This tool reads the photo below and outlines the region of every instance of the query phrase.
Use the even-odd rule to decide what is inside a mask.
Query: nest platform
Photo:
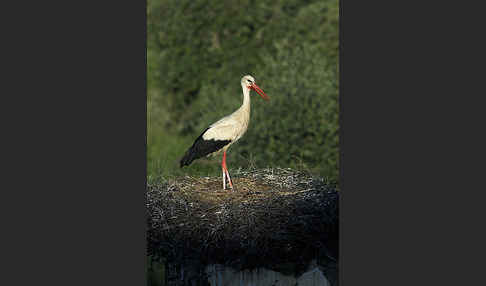
[[[173,265],[196,261],[201,265],[222,264],[241,270],[262,267],[288,274],[297,275],[305,270],[312,259],[324,268],[334,270],[327,274],[337,276],[338,238],[338,209],[339,193],[335,184],[321,178],[314,177],[306,173],[288,169],[276,169],[242,170],[231,173],[235,189],[222,191],[222,177],[180,177],[158,184],[148,185],[147,198],[147,253],[154,259],[162,258],[168,263]]]

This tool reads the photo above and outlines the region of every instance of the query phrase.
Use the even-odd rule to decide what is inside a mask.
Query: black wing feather
[[[192,146],[188,149],[183,157],[180,161],[180,166],[181,168],[186,165],[189,165],[195,160],[208,155],[217,151],[218,151],[231,142],[231,140],[204,140],[203,135],[209,128],[203,131],[200,136],[196,139]]]

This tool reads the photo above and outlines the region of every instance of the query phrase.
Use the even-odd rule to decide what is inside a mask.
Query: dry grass
[[[204,264],[219,263],[242,269],[263,266],[269,267],[302,261],[301,269],[290,269],[291,273],[302,270],[311,259],[319,257],[336,261],[337,254],[338,216],[338,193],[335,185],[322,179],[313,177],[305,173],[287,169],[261,169],[257,170],[233,172],[232,176],[235,190],[222,191],[222,177],[180,177],[158,185],[149,185],[147,195],[148,227],[148,253],[154,257],[158,256],[174,262],[190,259],[195,259]]]

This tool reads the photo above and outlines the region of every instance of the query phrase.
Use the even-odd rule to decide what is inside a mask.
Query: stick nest
[[[280,168],[243,171],[236,171],[232,176],[235,190],[222,190],[222,177],[181,177],[159,184],[148,186],[147,199],[148,239],[148,254],[154,257],[164,257],[165,261],[177,263],[189,259],[197,260],[206,265],[216,263],[228,265],[237,269],[245,269],[258,267],[277,268],[282,265],[290,264],[294,265],[288,272],[301,272],[311,259],[337,261],[338,223],[338,193],[335,185],[321,178],[317,178],[303,172]]]

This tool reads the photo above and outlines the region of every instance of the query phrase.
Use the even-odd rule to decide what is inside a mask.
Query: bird
[[[243,93],[243,102],[240,108],[239,108],[231,114],[224,117],[212,124],[200,134],[189,149],[185,153],[180,162],[180,168],[190,165],[195,160],[204,157],[208,157],[223,152],[221,165],[222,169],[223,183],[223,190],[226,190],[226,178],[227,176],[229,186],[233,191],[233,184],[228,171],[226,161],[226,153],[229,147],[241,138],[247,130],[250,118],[250,91],[253,90],[261,96],[265,100],[270,100],[267,94],[255,83],[255,79],[250,75],[244,75],[241,80],[241,85]]]

